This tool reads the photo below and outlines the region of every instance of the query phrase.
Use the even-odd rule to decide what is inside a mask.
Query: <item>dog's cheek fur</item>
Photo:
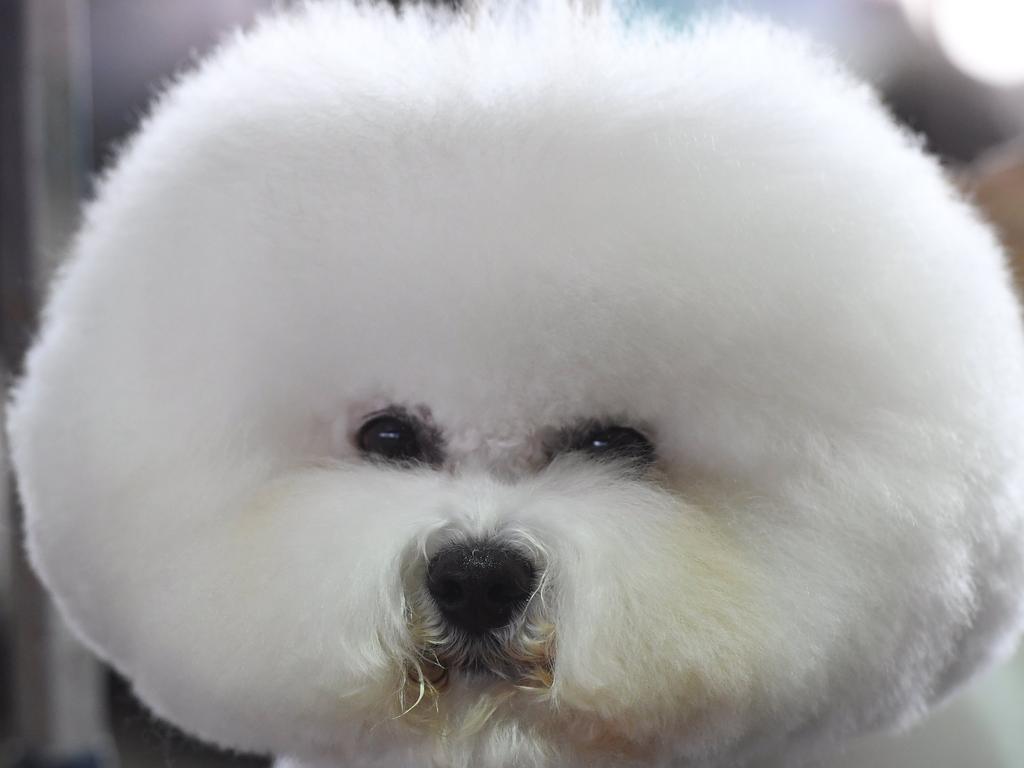
[[[730,733],[736,720],[764,690],[759,670],[764,668],[769,623],[762,594],[765,580],[733,532],[728,529],[728,517],[686,502],[682,497],[644,482],[626,483],[612,475],[577,467],[562,488],[556,483],[542,499],[526,506],[522,516],[541,541],[549,542],[550,580],[555,588],[553,613],[557,618],[557,653],[552,698],[574,716],[594,718],[635,744],[646,744],[667,732],[693,748]]]
[[[210,485],[149,500],[139,516],[176,514],[178,505],[190,506],[188,519],[179,526],[151,526],[141,521],[130,540],[93,529],[76,538],[72,551],[61,531],[30,529],[31,550],[48,582],[61,594],[72,597],[67,610],[104,656],[131,678],[141,697],[160,715],[213,743],[268,752],[290,751],[297,741],[313,752],[359,749],[363,725],[387,724],[406,675],[394,650],[407,644],[394,636],[406,633],[399,569],[406,543],[430,521],[424,514],[438,485],[433,473],[399,474],[373,468],[287,472],[274,476],[247,474],[251,485],[227,499],[220,492],[231,473],[220,464],[206,476]],[[80,613],[85,594],[95,590],[117,597],[93,602],[86,617]],[[93,575],[84,587],[76,575],[84,567]],[[216,514],[202,513],[212,502]]]
[[[909,723],[947,696],[981,665],[1005,652],[1005,643],[994,643],[979,654],[975,632],[988,631],[983,616],[997,614],[1011,628],[1020,620],[1019,603],[990,572],[994,565],[1013,582],[1021,578],[1021,559],[1005,553],[1019,532],[1020,487],[1000,481],[1008,457],[979,446],[977,453],[968,450],[964,474],[947,472],[953,456],[964,456],[964,435],[918,423],[907,425],[894,416],[882,431],[839,442],[831,435],[804,449],[800,471],[791,474],[770,496],[751,494],[741,504],[723,496],[721,509],[743,521],[734,531],[770,585],[761,594],[776,624],[765,640],[793,653],[768,653],[770,706],[756,706],[750,719],[752,754],[773,754],[784,744],[790,757],[817,752],[863,730]]]

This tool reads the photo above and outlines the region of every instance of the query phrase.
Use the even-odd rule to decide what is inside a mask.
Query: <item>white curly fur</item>
[[[486,5],[470,19],[331,3],[274,16],[231,42],[168,91],[103,183],[48,306],[46,322],[11,407],[9,429],[33,561],[80,635],[128,678],[154,711],[215,744],[280,755],[288,767],[702,766],[795,765],[865,731],[907,725],[1012,646],[1021,623],[1024,359],[1018,309],[997,242],[912,139],[897,129],[871,93],[790,35],[732,17],[675,36],[650,23],[544,2]],[[422,590],[425,560],[448,540],[491,534],[531,554],[544,574],[523,616],[504,633],[485,678],[461,669],[459,646]],[[390,403],[417,410],[442,433],[448,450],[442,469],[388,468],[361,460],[351,438],[365,416]],[[544,464],[545,434],[593,418],[639,426],[655,439],[659,464],[645,477],[569,455]]]

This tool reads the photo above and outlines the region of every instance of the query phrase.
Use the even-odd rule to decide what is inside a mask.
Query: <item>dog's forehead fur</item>
[[[786,33],[730,18],[681,34],[559,4],[485,6],[471,20],[329,3],[272,18],[235,40],[169,90],[104,182],[49,306],[48,320],[12,406],[10,429],[34,561],[86,639],[128,675],[157,710],[214,741],[245,748],[404,766],[429,749],[441,765],[612,765],[631,757],[723,766],[788,747],[815,746],[918,714],[1008,647],[1020,619],[1024,359],[1016,304],[997,243],[912,139],[894,127],[871,93]],[[518,536],[543,558],[547,604],[535,618],[552,623],[558,640],[546,699],[499,699],[473,732],[474,685],[457,679],[441,697],[428,741],[390,712],[414,647],[417,552],[468,532]],[[544,435],[591,420],[636,426],[656,440],[658,482],[621,480],[577,462],[541,467]],[[365,417],[395,404],[434,425],[451,459],[445,472],[399,471],[361,464],[352,438]]]
[[[692,406],[689,424],[710,406],[776,409],[787,397],[807,417],[809,396],[822,408],[885,407],[920,397],[918,370],[959,364],[941,348],[915,344],[915,335],[976,325],[972,303],[956,300],[1000,274],[967,261],[1000,258],[982,230],[921,233],[930,206],[957,207],[935,169],[890,125],[870,93],[804,52],[800,42],[737,20],[695,34],[684,44],[654,33],[622,35],[610,17],[582,19],[548,9],[544,22],[511,19],[423,32],[423,24],[325,5],[287,23],[266,24],[171,93],[93,211],[93,224],[121,240],[125,256],[144,251],[170,272],[163,288],[168,301],[219,304],[235,361],[250,377],[226,363],[217,373],[248,420],[270,411],[238,397],[238,379],[251,381],[254,395],[327,412],[350,399],[385,395],[430,407],[444,427],[510,434],[586,416],[627,415],[651,423]],[[170,309],[190,360],[224,339]],[[901,360],[905,378],[855,361],[885,345]],[[942,313],[935,313],[928,291],[953,291]],[[921,177],[922,194],[908,196],[901,181]],[[779,351],[778,338],[799,338],[801,348]],[[223,249],[247,256],[241,274]],[[938,267],[956,261],[961,281]],[[902,349],[891,334],[893,326],[905,329]],[[793,353],[820,364],[793,366]],[[107,247],[108,270],[123,269]]]

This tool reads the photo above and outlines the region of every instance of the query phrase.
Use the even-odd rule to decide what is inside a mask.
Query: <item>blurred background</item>
[[[31,335],[41,292],[65,250],[96,175],[116,157],[118,146],[137,126],[155,92],[225,36],[278,4],[267,0],[0,0],[0,340],[3,352],[0,383],[9,388]],[[1018,263],[1024,264],[1024,0],[731,0],[727,7],[747,9],[812,36],[876,86],[896,118],[915,131],[996,224]],[[218,753],[194,742],[146,713],[124,684],[77,645],[59,621],[21,557],[17,504],[0,442],[0,711],[0,768],[199,767],[265,765],[267,761]],[[896,743],[864,742],[837,766],[887,768],[1024,768],[1024,655],[984,679],[972,692]],[[630,13],[655,13],[680,26],[725,4],[716,1],[644,0],[632,3]]]

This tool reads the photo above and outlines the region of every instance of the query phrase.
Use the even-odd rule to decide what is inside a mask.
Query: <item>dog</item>
[[[32,562],[82,640],[128,679],[153,712],[217,746],[278,756],[282,768],[412,767],[792,766],[827,757],[859,733],[907,727],[1013,648],[1021,628],[1024,579],[1024,359],[1019,308],[998,241],[914,138],[896,126],[872,92],[796,36],[731,15],[678,32],[603,5],[482,3],[470,14],[331,2],[280,12],[225,45],[167,90],[102,182],[48,303],[45,322],[12,398],[8,426]]]

